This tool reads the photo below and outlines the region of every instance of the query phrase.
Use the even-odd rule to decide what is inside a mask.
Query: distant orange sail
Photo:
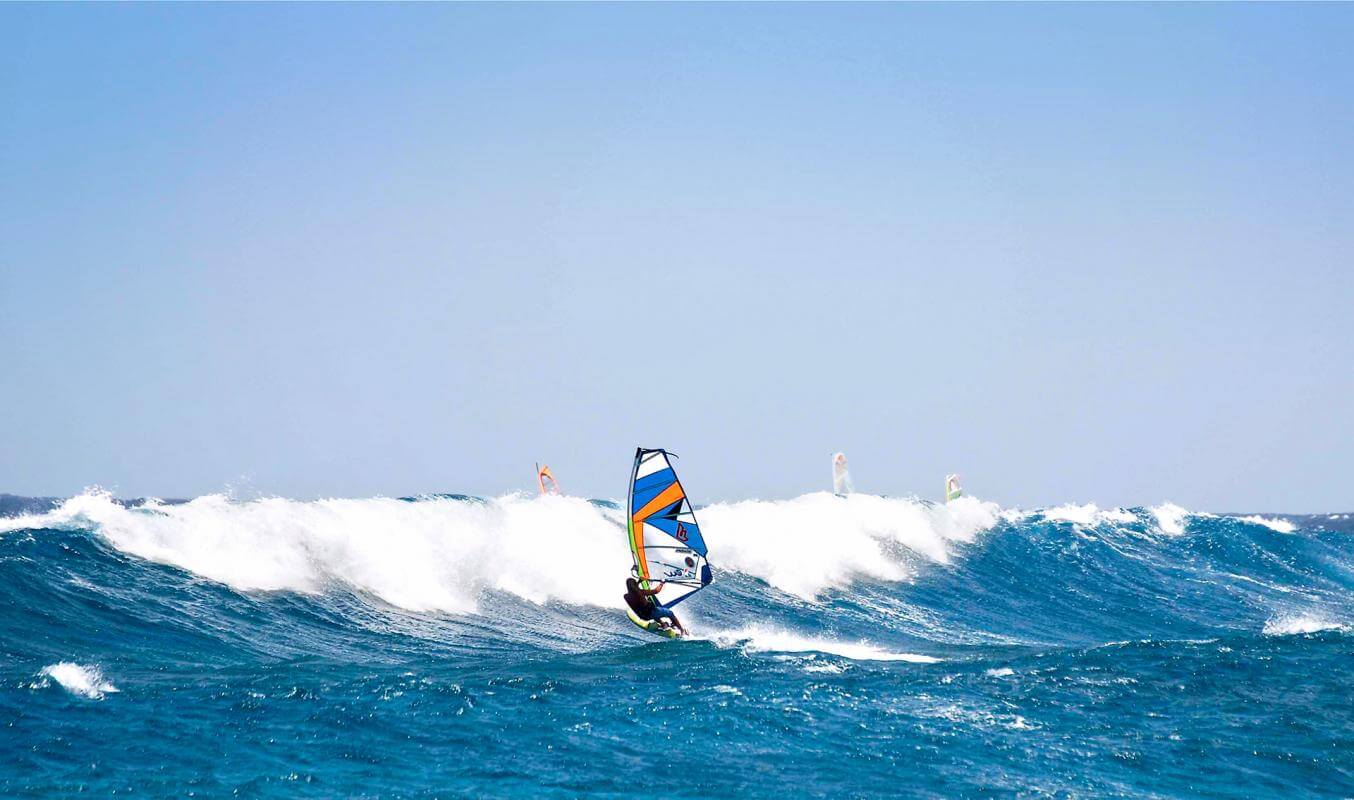
[[[538,479],[541,495],[560,495],[561,491],[558,483],[551,472],[549,467],[537,464]]]

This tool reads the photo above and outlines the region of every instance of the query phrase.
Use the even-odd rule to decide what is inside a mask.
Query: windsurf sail
[[[560,488],[549,468],[548,465],[544,466],[537,464],[538,482],[540,489],[541,495],[557,495],[561,494]]]
[[[637,448],[630,485],[627,513],[627,526],[635,573],[641,588],[658,590],[655,601],[670,608],[711,583],[712,576],[706,557],[707,548],[689,500],[671,464],[670,454],[661,449]]]
[[[946,477],[945,499],[947,503],[962,496],[962,489],[960,485],[960,476],[957,474],[951,474]]]
[[[853,484],[848,470],[847,461],[844,453],[839,452],[834,455],[832,460],[833,472],[833,490],[835,494],[846,495],[853,492]]]

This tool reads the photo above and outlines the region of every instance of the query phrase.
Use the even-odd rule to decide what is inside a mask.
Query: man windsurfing
[[[626,581],[627,618],[642,630],[671,639],[686,635],[686,631],[671,609],[711,583],[712,573],[706,557],[707,548],[693,509],[665,450],[637,448],[630,481],[625,518],[626,536],[634,563],[630,580]]]
[[[626,593],[624,597],[625,601],[638,617],[645,621],[655,621],[666,628],[674,626],[685,636],[687,632],[671,609],[658,603],[655,598],[661,590],[662,584],[656,589],[642,589],[635,578],[631,577],[626,580]]]

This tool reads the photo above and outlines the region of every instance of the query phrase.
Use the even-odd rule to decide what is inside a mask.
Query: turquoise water
[[[507,797],[941,797],[987,795],[1286,797],[1354,795],[1354,520],[1345,515],[1246,518],[1192,514],[1176,508],[1014,511],[969,498],[949,508],[914,500],[813,495],[786,501],[715,505],[699,510],[717,582],[678,608],[696,638],[674,643],[644,634],[625,620],[620,597],[629,557],[615,504],[568,499],[437,497],[306,502],[205,497],[186,503],[120,502],[92,493],[67,500],[0,498],[0,795]]]

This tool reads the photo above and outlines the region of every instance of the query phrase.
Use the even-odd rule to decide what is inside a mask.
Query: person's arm
[[[663,583],[660,583],[656,589],[640,589],[640,594],[652,597],[656,597],[662,589],[664,585]]]

